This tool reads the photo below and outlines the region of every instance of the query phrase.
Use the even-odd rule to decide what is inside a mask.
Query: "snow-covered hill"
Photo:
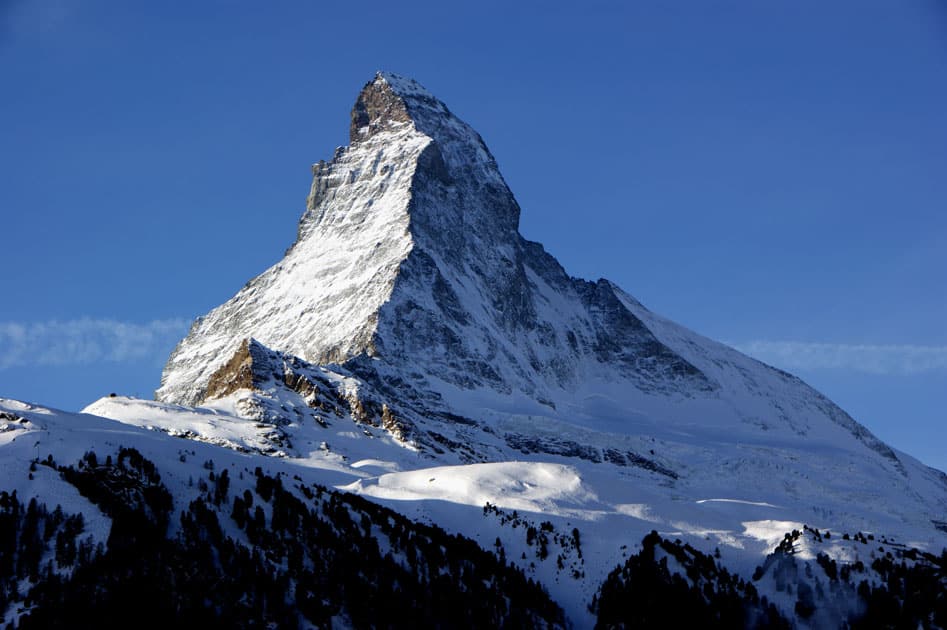
[[[633,569],[609,576],[617,566],[640,567],[637,551],[664,558],[695,587],[722,578],[714,563],[753,585],[784,617],[819,626],[851,618],[868,599],[847,586],[816,597],[832,570],[819,554],[842,563],[875,559],[840,532],[884,538],[897,549],[929,552],[923,571],[947,545],[947,476],[884,444],[824,396],[794,377],[657,316],[608,280],[590,282],[570,277],[549,254],[517,233],[519,209],[481,137],[416,82],[382,72],[364,87],[351,114],[351,145],[315,165],[312,189],[296,240],[281,262],[252,280],[233,298],[197,321],[168,361],[155,402],[112,395],[74,415],[14,401],[0,401],[0,465],[8,491],[85,515],[86,530],[94,541],[109,542],[111,516],[58,473],[93,451],[102,459],[132,448],[155,466],[177,512],[212,513],[235,544],[259,548],[245,514],[260,475],[295,481],[287,491],[305,504],[315,484],[334,497],[359,495],[407,517],[469,538],[543,585],[576,627],[593,626],[597,597],[606,578],[616,594],[634,584]],[[399,547],[406,538],[386,529],[396,519],[345,504],[396,565],[406,569],[415,552]],[[211,487],[210,469],[231,471],[223,499]],[[802,615],[812,601],[839,601],[826,616]],[[350,605],[332,601],[336,624],[353,623]],[[312,508],[327,518],[341,498]],[[532,594],[536,615],[556,615]],[[84,464],[105,480],[119,473]],[[167,525],[172,538],[191,520]],[[274,518],[275,507],[264,508],[263,526]],[[807,534],[785,543],[793,529]],[[302,582],[288,576],[290,591]]]
[[[323,439],[318,445],[291,454],[265,450],[258,424],[235,414],[241,398],[254,393],[243,390],[208,407],[191,408],[121,397],[104,398],[85,410],[112,415],[72,414],[8,400],[0,400],[0,459],[6,492],[14,492],[25,505],[33,498],[68,514],[83,513],[87,525],[80,538],[108,544],[112,520],[57,472],[57,465],[73,466],[91,451],[101,460],[116,458],[120,449],[133,449],[154,464],[173,500],[171,515],[192,509],[194,500],[203,500],[219,521],[224,533],[239,544],[254,545],[239,523],[237,499],[247,491],[260,502],[254,470],[291,482],[285,487],[305,502],[306,488],[325,487],[366,497],[421,523],[430,523],[478,542],[544,586],[576,627],[592,627],[596,616],[588,609],[609,573],[640,550],[642,541],[653,529],[666,540],[682,540],[749,583],[787,618],[794,617],[799,583],[816,584],[829,578],[804,566],[818,566],[820,553],[842,565],[869,565],[888,551],[916,549],[936,554],[947,545],[947,533],[881,515],[877,505],[860,506],[825,494],[779,504],[773,497],[783,497],[784,472],[753,480],[751,486],[723,488],[716,479],[683,483],[653,471],[562,456],[527,454],[507,461],[443,466],[426,454],[412,451],[375,428],[344,415],[311,428],[311,437]],[[870,569],[862,568],[844,594],[827,596],[843,619],[862,605],[855,589],[860,580],[880,581]],[[807,531],[807,527],[833,533],[816,544],[811,535],[796,543],[793,558],[766,560],[793,530]],[[229,470],[229,494],[214,506],[215,477]],[[282,427],[300,445],[309,432],[291,423]],[[890,504],[902,501],[899,488],[878,490]],[[732,462],[739,454],[718,443],[718,458]],[[168,536],[185,535],[182,524],[171,518]],[[871,543],[841,538],[845,534],[873,537]],[[14,601],[6,619],[24,608]],[[880,556],[873,541],[885,538]],[[266,510],[264,524],[274,517]]]

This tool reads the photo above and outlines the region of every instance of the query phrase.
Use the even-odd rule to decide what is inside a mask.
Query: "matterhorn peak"
[[[302,458],[330,435],[358,462],[389,460],[376,449],[392,449],[391,461],[436,460],[439,465],[510,462],[552,462],[585,471],[585,479],[603,479],[602,492],[648,524],[718,518],[717,505],[735,509],[741,527],[799,519],[875,531],[895,528],[917,540],[946,532],[947,477],[890,448],[824,396],[798,379],[660,317],[609,280],[587,281],[570,276],[541,245],[527,241],[518,232],[518,206],[479,135],[416,82],[381,72],[359,93],[352,116],[353,143],[317,165],[296,241],[281,261],[252,280],[232,298],[197,321],[166,363],[156,407],[171,403],[203,407],[198,416],[230,410],[250,424],[242,430],[244,448]],[[669,511],[658,521],[639,508],[650,495],[671,497]],[[351,487],[370,493],[385,486],[381,477]],[[628,479],[631,495],[613,490],[617,479]],[[424,474],[425,487],[436,491],[435,475]],[[338,457],[320,445],[319,457]]]
[[[388,312],[407,307],[393,292],[397,285],[413,285],[428,298],[407,300],[411,304],[433,306],[438,318],[446,311],[457,321],[470,321],[457,291],[467,293],[476,286],[480,296],[469,296],[490,305],[489,317],[501,320],[505,329],[526,321],[531,313],[522,258],[522,240],[517,231],[519,208],[480,136],[416,82],[390,73],[380,73],[362,89],[351,114],[352,145],[338,151],[331,161],[316,163],[306,211],[301,219],[297,240],[283,261],[251,281],[237,296],[195,323],[190,335],[176,349],[164,373],[158,398],[195,404],[204,398],[208,379],[237,349],[238,341],[252,336],[271,349],[289,352],[314,363],[345,362],[361,355],[377,356],[382,346],[390,353],[412,340],[383,338],[377,332],[385,323],[404,327],[406,319],[383,317]]]
[[[248,382],[246,374],[295,357],[316,369],[339,370],[386,400],[380,402],[418,419],[437,417],[466,418],[507,417],[508,410],[574,426],[598,426],[607,419],[615,431],[660,415],[662,422],[699,423],[778,434],[790,440],[841,432],[860,443],[897,473],[903,470],[896,454],[832,403],[800,381],[658,317],[607,279],[595,283],[573,278],[540,245],[526,241],[518,232],[519,207],[480,136],[415,81],[381,72],[360,91],[351,115],[352,144],[314,167],[313,183],[296,242],[281,261],[255,278],[228,301],[197,321],[167,362],[157,396],[162,401],[194,405]],[[503,430],[505,444],[539,449],[535,437],[524,440],[512,424]],[[600,458],[606,455],[559,444],[556,448]],[[625,453],[613,461],[641,461]]]

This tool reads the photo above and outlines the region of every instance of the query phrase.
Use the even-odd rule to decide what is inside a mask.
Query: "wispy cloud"
[[[791,369],[843,369],[878,374],[914,374],[936,370],[947,369],[947,346],[842,344],[789,341],[752,341],[731,344],[742,352],[760,360],[781,368]]]
[[[37,323],[0,322],[0,369],[22,366],[50,366],[85,365],[104,362],[162,361],[181,337],[187,332],[189,321],[184,319],[157,320],[141,324],[104,319],[79,319],[68,321],[52,321]]]

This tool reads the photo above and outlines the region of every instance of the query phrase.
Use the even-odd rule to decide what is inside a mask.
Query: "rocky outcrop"
[[[240,389],[258,389],[264,380],[260,373],[259,368],[255,369],[254,360],[259,363],[262,358],[259,345],[253,339],[247,339],[239,347],[237,351],[225,364],[212,374],[208,382],[206,394],[207,399],[221,398]]]
[[[312,365],[296,357],[272,350],[251,338],[243,341],[231,358],[212,375],[207,386],[205,402],[224,398],[247,390],[251,395],[237,397],[237,411],[252,420],[269,422],[279,427],[299,418],[287,416],[286,395],[297,395],[313,413],[312,418],[323,427],[328,426],[328,419],[350,419],[356,423],[384,429],[397,441],[407,441],[411,435],[411,422],[393,409],[366,385],[341,374]]]
[[[397,125],[410,123],[411,119],[406,109],[404,100],[395,94],[387,82],[372,81],[368,84],[359,95],[351,113],[350,142],[354,143],[365,140],[382,131],[388,131],[394,129]]]

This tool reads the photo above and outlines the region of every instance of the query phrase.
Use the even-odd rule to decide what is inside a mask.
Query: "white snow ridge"
[[[791,558],[827,566],[827,561],[870,563],[868,547],[840,535],[861,533],[936,556],[947,544],[947,476],[886,445],[836,405],[800,380],[656,315],[611,282],[571,278],[553,257],[518,233],[519,208],[481,137],[416,81],[381,72],[361,91],[351,115],[351,145],[313,167],[313,185],[295,242],[281,261],[249,282],[232,298],[197,321],[169,358],[154,402],[115,396],[99,400],[78,415],[1,401],[0,464],[20,497],[54,494],[64,507],[97,514],[95,538],[104,541],[102,514],[55,475],[26,480],[28,461],[50,454],[57,463],[72,463],[86,451],[133,447],[156,464],[179,512],[195,498],[193,458],[230,470],[231,483],[252,495],[252,470],[282,475],[284,488],[319,484],[365,497],[408,517],[471,538],[545,587],[572,626],[595,625],[600,586],[611,571],[642,547],[642,539],[654,529],[666,540],[680,539],[741,578],[752,583],[780,613],[801,627],[838,624],[856,614],[857,592],[829,586],[831,569],[800,569],[797,585],[787,590],[781,560],[765,560],[794,528],[806,532],[787,543]],[[408,563],[377,523],[368,529],[397,562]],[[669,570],[686,573],[686,556],[667,550]],[[330,618],[335,625],[360,625],[344,607]],[[240,544],[252,544],[250,529],[225,525]],[[224,523],[240,510],[235,506],[217,509]]]

